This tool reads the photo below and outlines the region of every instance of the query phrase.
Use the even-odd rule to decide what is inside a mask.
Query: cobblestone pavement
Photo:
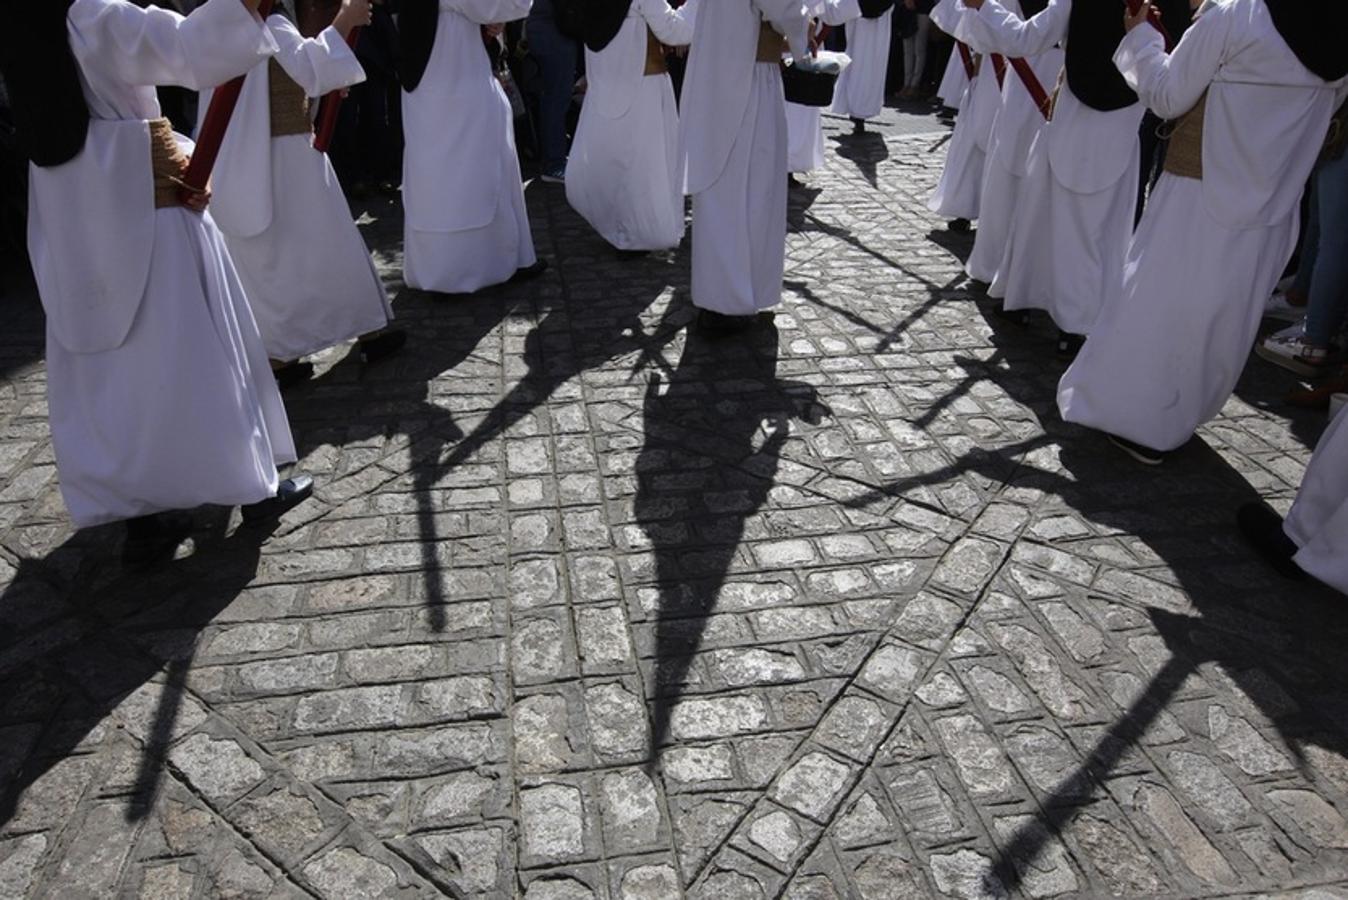
[[[1220,419],[1161,470],[1143,470],[1055,415],[1051,329],[1003,326],[959,274],[968,241],[948,235],[922,204],[942,165],[941,134],[842,137],[831,120],[828,167],[792,193],[786,299],[755,336],[710,343],[688,333],[687,251],[620,263],[547,186],[528,188],[537,242],[556,270],[541,282],[454,302],[400,289],[397,207],[381,201],[361,210],[412,341],[399,360],[365,370],[344,348],[324,355],[317,379],[287,399],[318,497],[266,535],[233,529],[226,513],[202,514],[192,553],[150,576],[120,572],[116,528],[72,535],[62,513],[46,431],[39,320],[22,304],[0,309],[0,897],[513,896],[539,900],[792,897],[1213,896],[1293,890],[1300,897],[1348,897],[1347,607],[1324,590],[1281,583],[1245,552],[1231,522],[1237,505],[1260,494],[1287,506],[1323,421],[1278,406],[1287,381],[1256,361]]]

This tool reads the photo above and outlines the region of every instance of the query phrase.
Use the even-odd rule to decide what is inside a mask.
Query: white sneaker
[[[1339,361],[1340,355],[1336,348],[1311,346],[1305,342],[1302,324],[1296,324],[1271,335],[1256,345],[1255,352],[1261,358],[1304,377],[1315,377],[1330,372]]]
[[[1263,312],[1265,317],[1291,322],[1299,322],[1303,320],[1308,312],[1305,305],[1297,306],[1288,302],[1284,291],[1279,290],[1270,297]]]

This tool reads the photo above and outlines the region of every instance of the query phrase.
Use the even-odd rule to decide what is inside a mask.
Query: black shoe
[[[1055,347],[1055,352],[1058,357],[1064,359],[1075,359],[1086,341],[1084,336],[1067,332],[1060,330]]]
[[[1003,320],[1019,326],[1026,327],[1030,324],[1030,314],[1028,310],[1006,310],[1004,303],[998,303],[993,309],[994,315]]]
[[[279,390],[284,391],[310,380],[314,374],[315,368],[312,363],[305,361],[298,361],[289,363],[272,371]]]
[[[126,536],[123,547],[122,561],[125,566],[132,568],[142,568],[172,559],[179,545],[190,535],[194,523],[190,514],[179,512],[167,512],[126,520]]]
[[[699,332],[709,336],[725,336],[743,332],[752,327],[757,320],[757,316],[734,316],[723,314],[709,310],[701,309],[698,316],[697,324]]]
[[[529,281],[539,277],[545,273],[549,267],[549,262],[544,259],[538,259],[534,264],[519,269],[508,279],[508,283],[519,283]]]
[[[970,232],[972,225],[971,220],[964,218],[957,218],[952,220],[948,224],[948,230],[958,234],[966,234]]]
[[[798,188],[803,186],[803,183],[796,177],[795,173],[788,173],[787,180],[788,188],[789,190]]]
[[[244,524],[251,525],[273,521],[311,496],[314,484],[312,477],[306,474],[299,473],[282,481],[274,497],[241,507]]]
[[[1108,438],[1113,444],[1135,460],[1145,465],[1156,466],[1161,465],[1169,454],[1164,451],[1159,451],[1109,433]]]
[[[1237,511],[1237,523],[1243,535],[1265,561],[1269,563],[1279,574],[1288,579],[1305,580],[1306,574],[1293,559],[1299,548],[1286,533],[1283,526],[1285,520],[1263,502],[1252,502],[1244,505]]]
[[[866,125],[865,120],[857,118],[852,118],[851,120],[853,124],[853,135],[861,135],[866,133]]]
[[[361,362],[365,364],[373,364],[385,359],[402,349],[406,342],[407,336],[403,329],[392,329],[368,338],[361,338],[358,342],[358,346]]]
[[[629,261],[634,261],[644,259],[651,255],[651,251],[647,250],[632,250],[615,248],[615,253],[620,260]]]

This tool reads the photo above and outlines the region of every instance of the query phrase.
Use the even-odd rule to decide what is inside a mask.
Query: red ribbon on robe
[[[1044,88],[1033,69],[1024,58],[1010,58],[1009,63],[1027,90],[1038,109],[1046,120],[1051,119],[1053,106],[1052,98]]]
[[[1003,87],[1006,73],[1006,57],[995,53],[991,55],[995,75],[999,89]]]
[[[964,42],[956,40],[956,45],[967,77],[970,81],[976,76],[977,70],[971,49]]]
[[[320,102],[313,145],[316,150],[323,153],[327,152],[334,136],[345,91],[341,89],[329,92]],[[362,29],[361,27],[355,27],[348,33],[347,45],[354,50]]]
[[[1150,6],[1148,12],[1147,21],[1162,35],[1167,54],[1173,49],[1174,43],[1168,31],[1164,26],[1160,11],[1154,6]],[[1141,7],[1144,0],[1124,0],[1130,14],[1135,15]]]
[[[205,191],[220,150],[226,131],[236,106],[246,77],[247,72],[216,88],[196,140],[196,145],[183,179],[185,187],[179,192],[184,201]],[[270,15],[274,0],[260,0],[257,13],[264,20]]]

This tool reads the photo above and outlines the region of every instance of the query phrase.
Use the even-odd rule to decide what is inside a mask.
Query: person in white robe
[[[951,229],[958,232],[967,232],[971,222],[981,216],[982,182],[993,125],[1001,106],[1002,85],[998,82],[994,67],[984,48],[975,40],[965,42],[971,53],[980,54],[975,59],[975,75],[968,83],[954,129],[947,146],[947,155],[941,176],[927,204],[929,209],[950,222]],[[966,11],[954,0],[933,9],[932,19],[942,30],[954,34]],[[1007,0],[1017,10],[1016,0]]]
[[[832,110],[835,114],[848,117],[853,121],[855,134],[865,132],[865,121],[877,117],[883,110],[892,36],[893,0],[866,0],[860,4],[863,15],[847,24],[847,52],[852,61],[838,79]]]
[[[698,0],[690,0],[676,11],[664,0],[631,0],[628,13],[617,34],[598,52],[588,46],[585,52],[588,87],[568,162],[566,185],[567,202],[610,244],[619,251],[636,252],[663,250],[678,246],[685,232],[685,202],[677,158],[678,110],[662,47],[686,46],[692,39]]]
[[[1267,0],[1209,0],[1172,54],[1167,55],[1155,29],[1134,26],[1117,50],[1114,63],[1145,102],[1161,119],[1180,119],[1173,131],[1165,167],[1126,255],[1119,300],[1106,306],[1078,359],[1061,380],[1057,399],[1064,419],[1106,432],[1133,457],[1152,464],[1190,439],[1198,426],[1215,416],[1228,399],[1250,353],[1266,301],[1296,247],[1300,198],[1345,87],[1348,59],[1340,43],[1316,32],[1308,41],[1324,40],[1339,53],[1322,69],[1334,82],[1311,70],[1278,31]]]
[[[1239,511],[1238,522],[1246,537],[1277,570],[1288,577],[1299,578],[1307,574],[1348,596],[1348,407],[1332,421],[1320,440],[1305,473],[1293,506],[1285,520],[1262,502],[1248,504]]]
[[[793,174],[803,174],[823,167],[825,146],[822,124],[822,107],[808,106],[788,101],[786,105],[788,136],[788,171]],[[858,0],[816,0],[810,7],[811,15],[824,25],[831,27],[838,27],[859,18],[861,14]]]
[[[701,310],[700,325],[711,332],[744,328],[760,310],[780,303],[785,254],[787,190],[785,103],[780,68],[784,36],[793,55],[802,58],[809,52],[808,15],[800,0],[717,0],[700,8],[683,88],[679,151],[688,193],[693,197],[692,250],[692,302]]]
[[[1029,88],[1007,60],[1002,90],[1001,104],[992,127],[981,182],[978,227],[973,248],[965,268],[970,278],[989,284],[994,282],[1008,242],[1021,185],[1027,170],[1030,148],[1048,121],[1046,116],[1034,99]],[[1057,83],[1062,67],[1064,55],[1061,49],[1054,47],[1025,60],[1040,88],[1048,95]],[[1021,4],[1031,10],[1030,1]],[[1040,0],[1038,7],[1042,9],[1044,2]]]
[[[361,355],[368,363],[386,355],[403,341],[400,331],[375,334],[387,326],[392,315],[387,296],[328,157],[313,146],[312,99],[362,82],[366,75],[345,38],[352,28],[366,24],[372,15],[369,0],[345,0],[332,25],[306,40],[291,19],[279,12],[268,17],[267,28],[280,49],[276,56],[249,71],[214,170],[212,215],[225,238],[273,365],[290,363],[277,372],[284,385],[286,372],[312,373],[311,364],[293,362],[304,356],[358,337]],[[205,92],[199,106],[201,116],[208,107],[211,92]]]
[[[190,528],[190,521],[158,514],[209,504],[246,506],[245,514],[286,509],[312,491],[307,475],[280,483],[277,467],[297,459],[287,419],[259,333],[225,245],[200,196],[184,207],[176,188],[193,145],[161,120],[155,85],[175,85],[198,90],[246,72],[276,51],[276,44],[255,12],[256,0],[207,0],[188,17],[117,0],[73,0],[64,20],[90,119],[80,150],[59,163],[33,165],[30,180],[29,244],[39,291],[47,316],[47,381],[51,432],[61,492],[77,528],[127,520],[129,538],[123,556],[130,562],[149,562],[171,550]],[[13,100],[20,81],[7,75]]]
[[[943,107],[960,112],[966,90],[970,82],[970,77],[958,45],[954,45],[952,49],[942,78],[938,85],[936,97]],[[936,8],[947,8],[958,4],[960,0],[939,0],[931,15],[931,20],[934,25],[937,21]]]
[[[482,36],[482,27],[525,18],[531,7],[531,0],[417,0],[403,4],[400,21],[405,56],[409,37],[431,41],[411,81],[404,70],[402,103],[405,141],[403,189],[405,216],[404,279],[410,288],[447,294],[468,294],[489,286],[540,275],[547,265],[536,256],[527,213],[514,138],[511,105],[492,70]]]
[[[1118,299],[1123,258],[1133,228],[1140,164],[1138,130],[1145,108],[1124,85],[1108,60],[1123,29],[1117,8],[1070,0],[1051,0],[1044,11],[1026,20],[996,0],[960,0],[973,9],[958,20],[959,36],[982,49],[1012,57],[1034,57],[1061,43],[1065,50],[1065,75],[1055,101],[1052,121],[1046,124],[1031,149],[1013,225],[989,292],[1004,299],[1005,311],[1040,309],[1048,312],[1059,329],[1058,353],[1070,357],[1080,348],[1080,336],[1089,333],[1101,309]]]

